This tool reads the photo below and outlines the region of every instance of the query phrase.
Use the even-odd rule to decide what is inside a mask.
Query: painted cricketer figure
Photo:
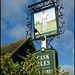
[[[48,16],[45,12],[44,10],[43,12],[42,19],[43,31],[44,33],[46,31],[47,25],[47,16]]]

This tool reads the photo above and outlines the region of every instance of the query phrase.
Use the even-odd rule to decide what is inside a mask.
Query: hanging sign
[[[40,66],[37,66],[42,68],[42,72],[50,73],[51,71],[54,72],[56,67],[58,66],[58,55],[57,57],[58,54],[56,53],[58,52],[53,49],[50,49],[46,50],[44,52],[40,51],[36,52],[35,56],[36,56],[39,61],[37,62],[40,63]],[[40,72],[40,71],[39,70],[39,72]]]
[[[40,36],[39,33],[41,34],[41,36],[52,36],[52,35],[55,35],[58,34],[58,25],[56,19],[58,18],[56,17],[56,13],[55,13],[55,7],[53,6],[52,7],[49,7],[41,10],[43,10],[37,11],[32,14],[34,15],[34,29],[37,29],[38,31],[37,33],[34,33],[34,38],[36,39],[36,38],[40,38]],[[38,33],[38,32],[40,32]]]

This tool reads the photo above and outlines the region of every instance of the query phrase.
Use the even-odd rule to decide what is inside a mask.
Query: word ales
[[[40,63],[40,66],[48,66],[49,68],[50,64],[50,59],[49,54],[45,54],[43,55],[37,56],[37,59],[39,59],[39,62],[37,63]]]

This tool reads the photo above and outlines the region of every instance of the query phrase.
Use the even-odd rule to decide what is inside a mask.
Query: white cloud
[[[25,28],[25,26],[19,24],[17,25],[11,29],[8,29],[8,31],[6,31],[9,37],[10,36],[12,38],[20,39],[21,38],[25,37],[25,30],[28,28]]]
[[[28,5],[33,4],[33,2],[32,2],[33,0],[1,0],[1,18],[7,21],[5,22],[2,20],[1,26],[2,26],[2,31],[4,27],[4,26],[6,31],[7,31],[7,35],[9,35],[9,37],[12,37],[12,38],[18,38],[24,35],[25,31],[26,28],[25,27],[22,27],[24,25],[26,24],[27,10],[28,10]],[[18,28],[18,25],[19,25],[19,27],[21,26],[21,28]],[[8,22],[9,24],[6,23]],[[14,31],[15,33],[13,33]],[[19,31],[19,30],[21,30]],[[22,33],[22,32],[24,32]],[[8,34],[8,33],[10,33]],[[22,25],[22,26],[21,25]],[[22,28],[23,28],[23,29]],[[25,29],[24,28],[25,28]],[[21,32],[20,32],[21,31]],[[6,33],[6,32],[5,32]],[[13,36],[12,36],[13,35]]]
[[[74,75],[74,67],[70,65],[62,65],[61,67],[61,71],[64,69],[65,72],[69,72],[69,74],[67,75]]]
[[[5,20],[9,22],[11,29],[7,28],[10,29],[6,31],[9,33],[10,33],[14,32],[12,31],[17,32],[15,29],[19,30],[20,29],[14,28],[19,25],[18,24],[24,25],[25,24],[25,20],[27,16],[27,8],[29,4],[33,4],[33,1],[32,3],[33,0],[1,0],[1,17],[5,19]],[[62,46],[66,47],[64,46],[69,45],[65,48],[68,49],[72,47],[72,45],[68,44],[67,40],[68,42],[68,39],[71,44],[73,42],[69,39],[72,39],[72,36],[70,31],[68,29],[66,33],[67,34],[65,34],[61,35],[61,39],[60,37],[59,41],[57,40],[58,41],[54,42],[55,48],[59,47],[60,46],[57,42],[60,42],[61,41],[62,42]],[[68,0],[70,1],[66,0],[69,2],[65,2],[65,0],[63,0],[64,4],[63,2],[64,6],[65,9],[64,9],[66,13],[66,18],[67,20],[71,18],[67,16],[71,15],[71,11],[73,8],[73,0]],[[10,26],[6,25],[8,24],[3,21],[1,25],[1,26],[5,28]],[[16,33],[14,34],[13,35],[14,38],[17,37],[15,34],[16,34],[18,33]],[[25,30],[23,27],[24,30],[22,30],[21,31],[24,33],[23,31],[25,31]],[[70,38],[66,38],[66,36],[65,35],[67,35],[67,37],[70,37]],[[19,35],[23,35],[21,34],[19,34],[18,35],[19,38]],[[65,43],[62,41],[67,41]],[[39,1],[37,0],[36,0],[37,2]],[[66,10],[67,8],[68,10],[69,11]],[[10,36],[12,36],[11,33]],[[64,36],[64,40],[63,37],[63,35]],[[40,1],[42,0],[38,0]]]
[[[5,30],[6,29],[6,25],[8,25],[3,21],[5,20],[1,20],[1,29]]]
[[[65,54],[69,52],[70,50],[70,52],[74,52],[71,50],[74,50],[74,36],[72,32],[73,31],[71,31],[67,29],[65,29],[65,33],[61,35],[62,36],[58,39],[56,38],[51,42],[53,43],[51,43],[53,47],[59,51],[59,53],[63,53],[62,54],[64,53]],[[70,53],[72,54],[74,53]]]
[[[1,31],[5,30],[4,33],[5,34],[6,34],[10,37],[18,39],[26,37],[25,36],[25,30],[28,28],[25,27],[27,14],[26,15],[27,12],[28,11],[23,9],[26,8],[27,9],[27,7],[29,0],[2,0],[1,3]]]
[[[63,39],[64,42],[62,43],[63,47],[67,48],[65,49],[67,50],[71,48],[73,48],[73,44],[75,44],[73,42],[74,40],[72,31],[71,31],[67,29],[66,29],[64,34],[61,36],[64,37],[60,39]]]
[[[65,13],[64,19],[66,23],[64,24],[68,26],[68,24],[71,20],[72,19],[73,19],[72,22],[74,23],[74,0],[66,0],[66,3],[65,0],[63,0],[63,7],[64,5],[63,13]],[[73,27],[74,24],[73,25],[69,25],[69,26]]]
[[[26,15],[24,11],[22,6],[26,5],[23,3],[27,3],[27,0],[2,0],[1,3],[2,1],[1,6],[1,10],[2,8],[1,13],[1,17],[5,19],[10,22],[10,25],[13,25],[17,23],[17,22],[21,23],[24,22]]]
[[[67,10],[72,10],[69,8],[72,8],[73,10],[74,6],[74,0],[68,0],[70,1],[66,0],[67,1],[69,2],[65,2],[65,0],[64,0],[63,1],[63,5],[66,6],[64,7],[69,9]],[[65,11],[69,12],[66,10],[65,10]]]

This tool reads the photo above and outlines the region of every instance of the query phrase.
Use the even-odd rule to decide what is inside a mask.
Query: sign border
[[[55,36],[60,35],[59,31],[59,27],[58,20],[59,20],[58,17],[58,13],[56,14],[57,9],[56,11],[57,8],[53,5],[39,10],[38,11],[34,11],[33,14],[33,29],[35,29],[34,20],[34,13],[40,12],[40,11],[54,7],[55,9],[56,22],[57,26],[57,34],[54,34],[46,36],[47,37]],[[34,33],[34,39],[36,40],[41,39],[41,37],[44,37],[42,36],[40,37],[38,38],[35,37],[35,31]]]
[[[58,52],[54,49],[45,49],[45,51],[52,51],[54,60],[54,72],[57,66],[55,65],[57,64],[58,65],[56,62],[56,52]],[[34,53],[32,54],[36,56],[35,54],[39,52],[41,52],[42,53],[39,49],[38,51],[37,51]],[[44,54],[44,51],[43,53]]]

